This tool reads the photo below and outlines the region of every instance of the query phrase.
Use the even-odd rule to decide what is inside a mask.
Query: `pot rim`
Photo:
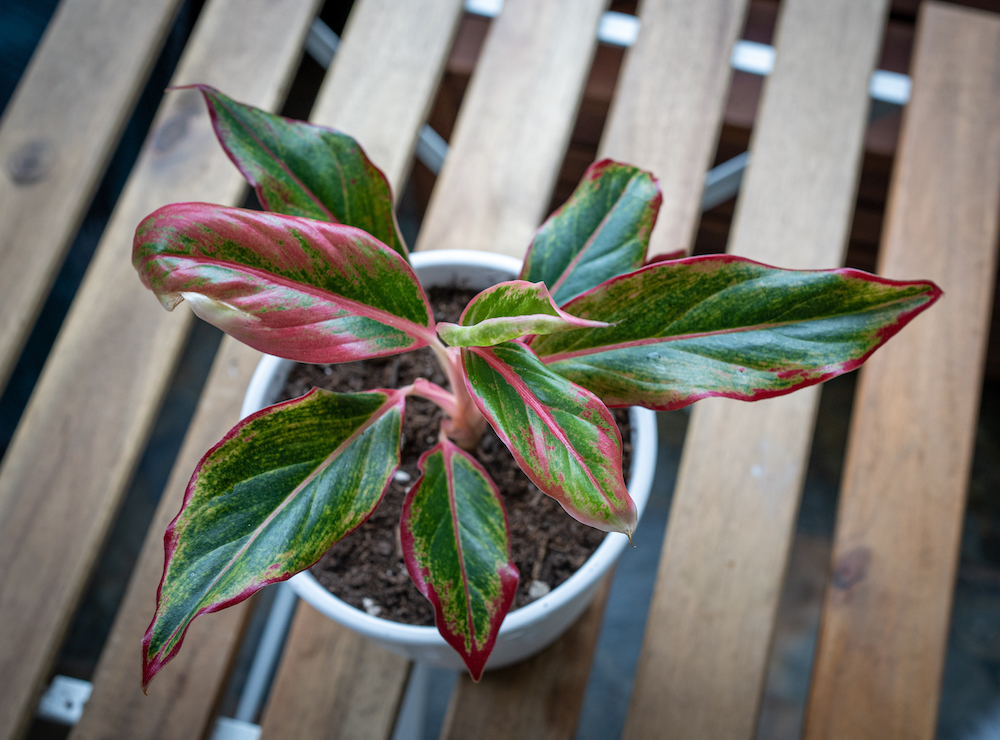
[[[369,637],[420,646],[447,646],[435,626],[409,625],[370,615],[340,599],[330,592],[307,569],[289,578],[289,583],[297,594],[323,614]],[[544,596],[506,615],[497,637],[521,632],[592,587],[595,580],[615,562],[629,542],[624,533],[609,533],[587,561],[568,579]],[[657,433],[655,412],[639,407],[630,407],[633,451],[628,488],[640,519],[647,503],[655,470]],[[507,255],[469,250],[436,250],[411,253],[411,264],[416,269],[457,266],[486,267],[516,276],[520,273],[521,261]],[[294,362],[265,354],[253,375],[244,400],[241,418],[261,408],[251,401],[266,395],[273,387],[275,375],[285,366],[290,368]]]

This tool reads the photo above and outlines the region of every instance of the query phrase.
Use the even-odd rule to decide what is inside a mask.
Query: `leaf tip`
[[[189,90],[197,90],[207,97],[210,93],[215,94],[219,94],[218,90],[210,85],[203,83],[187,83],[189,84],[175,85],[171,85],[165,88],[163,92],[171,92]]]
[[[470,677],[474,683],[480,683],[485,667],[485,660],[475,668],[473,666],[469,661],[465,661],[468,669]]]
[[[144,695],[148,695],[148,687],[157,671],[154,667],[150,665],[147,647],[144,640],[143,648],[142,665],[142,673],[140,681],[140,687]]]

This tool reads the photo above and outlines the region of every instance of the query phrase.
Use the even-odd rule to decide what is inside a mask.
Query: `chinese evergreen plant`
[[[519,574],[512,561],[501,494],[470,451],[488,422],[535,485],[585,525],[632,536],[637,516],[623,478],[620,434],[607,407],[639,405],[658,410],[675,409],[712,395],[750,401],[784,394],[852,370],[941,294],[930,281],[896,282],[852,270],[786,271],[729,255],[646,261],[646,250],[661,198],[652,174],[608,159],[591,166],[569,201],[540,227],[528,250],[519,279],[493,286],[471,299],[458,324],[436,323],[396,225],[388,182],[352,138],[330,129],[285,119],[236,102],[211,88],[199,85],[224,150],[253,186],[266,213],[201,203],[170,204],[147,217],[136,230],[133,260],[142,280],[169,310],[185,299],[198,315],[258,350],[303,363],[340,363],[430,347],[447,375],[449,389],[421,379],[405,387],[341,394],[314,389],[305,396],[264,409],[241,421],[200,460],[186,491],[182,509],[165,534],[166,560],[153,619],[143,641],[143,687],[176,654],[194,617],[240,602],[265,585],[302,571],[372,514],[397,467],[405,398],[411,394],[435,401],[446,413],[438,441],[418,462],[422,474],[406,495],[400,527],[406,566],[415,585],[434,605],[437,628],[478,681],[514,595]]]

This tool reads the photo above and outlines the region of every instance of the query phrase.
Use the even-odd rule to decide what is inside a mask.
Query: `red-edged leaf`
[[[627,491],[622,472],[622,453],[620,433],[609,411],[596,395],[547,369],[528,347],[518,342],[509,342],[488,348],[470,348],[461,350],[469,390],[484,415],[510,450],[523,471],[543,492],[555,499],[577,520],[601,530],[622,532],[630,536],[638,522],[636,509]]]
[[[315,563],[330,546],[364,522],[378,504],[399,461],[399,444],[405,393],[398,391],[374,391],[357,394],[338,394],[315,389],[305,396],[263,410],[243,420],[201,459],[187,488],[182,509],[165,533],[165,568],[158,591],[156,612],[143,640],[143,690],[155,674],[178,652],[191,621],[201,614],[213,612],[242,601],[267,584],[283,580]]]
[[[437,323],[438,334],[452,346],[491,346],[526,335],[545,334],[576,328],[588,328],[608,326],[603,322],[585,321],[567,313],[556,306],[544,283],[533,283],[518,280],[500,283],[484,290],[472,299],[461,316],[459,325],[448,323]]]
[[[255,190],[260,202],[266,209],[285,214],[345,224],[363,229],[405,257],[407,249],[398,228],[394,214],[390,187],[383,173],[375,167],[355,140],[347,135],[328,128],[301,121],[290,120],[235,101],[208,85],[195,85],[205,98],[217,137],[227,154]]]
[[[787,393],[858,368],[868,356],[941,295],[940,289],[929,281],[897,282],[850,269],[823,271],[783,270],[733,256],[721,255],[660,262],[611,280],[564,306],[575,315],[616,324],[604,329],[578,330],[534,338],[530,345],[550,369],[597,393],[610,406],[640,405],[660,410],[682,407],[707,396],[720,396],[752,401]]]
[[[401,539],[408,572],[419,590],[434,605],[437,628],[444,639],[462,656],[474,681],[479,680],[492,650],[502,621],[514,599],[519,573],[511,560],[508,526],[499,493],[486,472],[475,459],[447,439],[421,456],[418,464],[422,474],[404,499],[401,522]]]
[[[199,203],[179,203],[160,208],[137,227],[132,260],[142,280],[169,310],[186,298],[198,315],[256,349],[289,359],[318,363],[341,362],[388,355],[424,346],[434,338],[432,311],[413,271],[404,258],[362,230],[353,227],[288,216]]]
[[[542,281],[548,286],[556,303],[561,305],[610,278],[638,268],[642,263],[662,198],[656,181],[651,174],[638,168],[609,160],[603,160],[590,166],[569,200],[539,228],[528,250],[520,278],[530,282]]]
[[[687,250],[683,249],[652,256],[646,260],[645,264],[648,265],[660,262],[672,261],[685,258],[687,255]]]

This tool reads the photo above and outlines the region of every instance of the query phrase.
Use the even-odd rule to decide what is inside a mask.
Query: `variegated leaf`
[[[499,493],[486,472],[475,459],[447,439],[422,455],[418,463],[422,474],[406,496],[401,516],[401,539],[408,572],[419,590],[434,605],[437,628],[444,639],[462,656],[474,681],[479,680],[492,650],[502,621],[514,599],[519,573],[511,560],[508,526]]]
[[[290,120],[235,101],[208,85],[195,85],[205,98],[217,137],[227,154],[255,190],[260,202],[266,209],[289,215],[305,217],[349,225],[363,229],[405,257],[407,249],[399,231],[394,214],[390,187],[383,173],[373,165],[359,145],[352,137],[328,128],[301,121]]]
[[[590,166],[579,185],[568,201],[540,227],[528,250],[520,278],[531,282],[542,281],[548,286],[556,303],[561,305],[610,278],[641,267],[662,198],[656,181],[651,174],[632,166],[608,160],[602,160]]]
[[[342,395],[316,389],[303,397],[262,410],[240,422],[200,460],[186,491],[182,508],[165,534],[165,566],[157,597],[157,610],[143,640],[143,687],[178,652],[191,621],[201,614],[217,611],[245,599],[265,585],[286,579],[316,562],[331,545],[361,525],[377,506],[399,461],[399,442],[405,394],[399,391],[377,391]]]
[[[622,532],[630,536],[638,522],[636,509],[627,491],[622,472],[622,450],[620,433],[610,412],[596,395],[547,369],[528,347],[518,342],[508,342],[489,348],[466,348],[462,353],[468,388],[480,409],[526,474],[542,491],[556,500],[575,519],[601,530]]]
[[[704,397],[721,396],[751,401],[784,394],[858,368],[874,351],[940,296],[940,288],[928,281],[896,282],[851,269],[823,271],[783,270],[733,256],[721,255],[660,262],[611,280],[572,301],[566,308],[581,317],[615,323],[612,327],[536,337],[530,345],[551,370],[595,392],[610,406],[640,405],[659,410],[679,408]]]
[[[186,298],[198,315],[256,349],[288,359],[317,363],[340,362],[383,356],[418,348],[435,339],[431,309],[408,261],[362,230],[353,227],[276,214],[198,203],[180,203],[163,207],[146,218],[137,228],[132,260],[142,280],[169,310]]]
[[[452,346],[491,346],[526,335],[552,333],[573,328],[598,327],[608,326],[603,322],[595,322],[582,320],[563,311],[555,305],[544,283],[533,283],[518,280],[500,283],[484,290],[472,299],[463,312],[459,325],[448,323],[437,323],[438,335]]]

